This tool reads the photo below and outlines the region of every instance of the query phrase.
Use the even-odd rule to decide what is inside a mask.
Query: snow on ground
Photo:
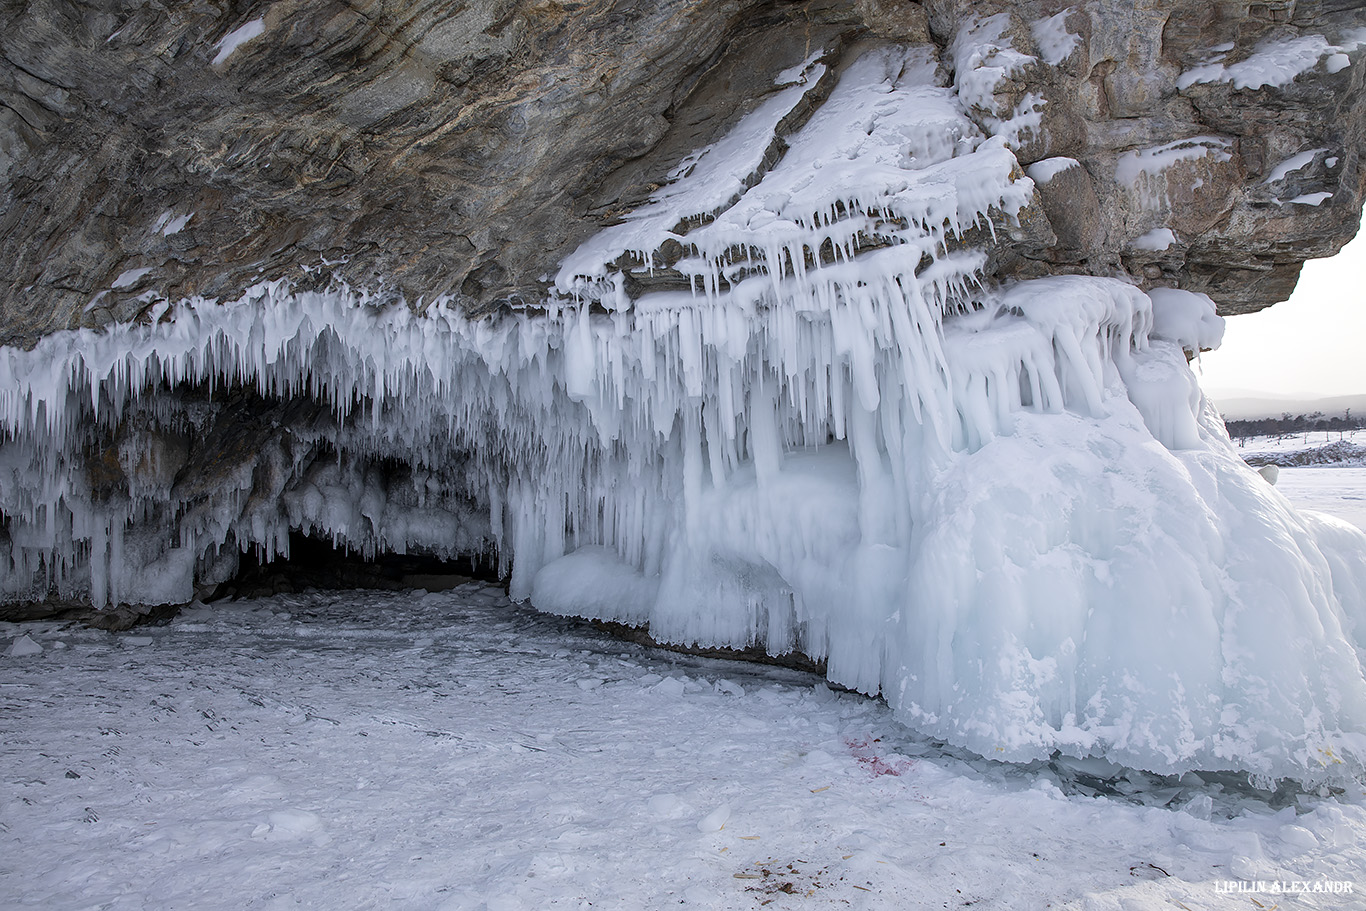
[[[1330,514],[1366,530],[1366,466],[1354,458],[1342,464],[1311,464],[1279,468],[1276,486],[1296,507]],[[1340,435],[1336,432],[1301,434],[1278,437],[1259,437],[1248,440],[1240,451],[1243,456],[1260,462],[1279,456],[1312,461],[1315,453],[1356,453],[1366,441],[1366,431],[1349,431]]]
[[[1366,531],[1366,467],[1337,467],[1323,466],[1280,468],[1276,486],[1296,507],[1334,515]]]
[[[709,908],[1247,909],[1362,908],[1366,885],[1366,797],[1359,787],[1332,797],[1258,791],[1231,775],[1160,779],[1094,762],[1009,766],[941,747],[892,721],[884,703],[828,688],[799,672],[683,656],[623,643],[582,624],[509,604],[499,590],[474,584],[443,593],[328,593],[219,604],[189,611],[167,626],[118,634],[40,624],[0,627],[4,640],[29,636],[43,651],[0,658],[0,905],[69,909],[193,908],[620,909]],[[1237,890],[1287,888],[1339,890],[1286,895]]]
[[[1327,513],[1366,530],[1366,460],[1357,456],[1366,445],[1366,430],[1351,430],[1340,433],[1336,431],[1253,437],[1239,443],[1239,454],[1256,464],[1285,461],[1300,461],[1304,465],[1283,465],[1279,469],[1275,487],[1298,508]],[[1346,456],[1346,461],[1334,465],[1331,459]]]

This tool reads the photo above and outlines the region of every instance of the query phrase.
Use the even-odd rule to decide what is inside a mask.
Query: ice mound
[[[1004,138],[983,136],[925,52],[882,50],[857,60],[803,127],[778,143],[777,129],[824,69],[817,56],[793,70],[726,140],[689,156],[650,202],[567,257],[544,309],[475,322],[441,300],[419,313],[348,291],[297,293],[283,283],[262,285],[232,305],[190,300],[161,308],[150,322],[48,336],[33,352],[0,351],[0,506],[10,524],[0,542],[0,591],[12,597],[63,586],[109,603],[152,590],[179,598],[232,548],[285,548],[289,529],[312,529],[365,549],[458,551],[487,536],[510,571],[510,592],[546,610],[645,625],[658,640],[800,652],[827,662],[829,679],[885,698],[915,727],[993,758],[1027,761],[1061,751],[1158,771],[1233,769],[1310,781],[1358,774],[1366,754],[1366,534],[1299,513],[1239,459],[1187,365],[1187,354],[1218,343],[1221,325],[1208,298],[1173,289],[1150,295],[1116,279],[1071,275],[986,287],[984,241],[1019,227],[1035,195]],[[305,471],[282,459],[267,497],[244,476],[149,531],[150,500],[182,495],[152,483],[115,502],[92,497],[78,456],[87,424],[158,399],[158,387],[242,383],[269,397],[309,396],[330,408],[335,463]],[[377,459],[404,459],[415,471],[397,486],[373,470]],[[969,80],[979,95],[994,76],[984,70]]]

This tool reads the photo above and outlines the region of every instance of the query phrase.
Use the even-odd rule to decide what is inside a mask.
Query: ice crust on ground
[[[926,50],[871,52],[849,67],[805,126],[775,145],[775,130],[824,68],[815,56],[719,144],[688,156],[652,201],[566,258],[544,310],[473,321],[443,300],[418,312],[345,289],[300,293],[284,283],[263,284],[233,304],[194,300],[156,305],[143,323],[49,335],[32,351],[0,350],[0,502],[10,525],[0,544],[0,592],[12,598],[87,592],[97,603],[189,599],[195,581],[222,577],[243,548],[285,552],[290,529],[309,530],[364,551],[417,549],[452,555],[494,546],[510,576],[510,593],[545,610],[645,625],[659,641],[802,652],[826,663],[830,680],[886,698],[896,715],[930,735],[1001,760],[1094,755],[1148,770],[1235,769],[1312,781],[1356,775],[1365,757],[1366,535],[1300,515],[1239,458],[1187,364],[1187,354],[1217,344],[1222,324],[1208,298],[1173,289],[1149,295],[1117,279],[1069,275],[987,288],[979,239],[1010,229],[1036,196],[1004,137],[985,137],[963,111],[990,94],[990,72],[1018,66],[989,20],[977,29],[991,53],[959,43],[958,77],[972,71],[968,93],[941,84]],[[171,424],[193,418],[159,387],[245,385],[270,398],[311,397],[333,413],[308,429],[340,454],[305,471],[283,454],[206,492],[182,490],[136,438],[119,452],[131,484],[126,497],[95,497],[78,457],[90,427],[139,411]],[[1188,157],[1225,154],[1217,138],[1134,153],[1134,179]],[[631,296],[632,281],[669,269],[691,288]],[[380,459],[400,459],[413,470],[399,480],[378,471]],[[142,521],[170,502],[175,533]]]
[[[1366,855],[1366,794],[1356,785],[1335,796],[1253,789],[1245,775],[1203,773],[1165,779],[1095,759],[1014,765],[982,759],[905,729],[879,702],[832,690],[793,670],[680,655],[620,641],[583,625],[511,605],[496,588],[467,584],[448,592],[323,592],[191,607],[168,624],[131,635],[47,624],[0,624],[0,648],[22,628],[47,649],[39,656],[0,659],[0,870],[6,907],[49,911],[175,909],[222,911],[280,907],[457,911],[560,909],[755,911],[970,909],[977,911],[1152,911],[1183,906],[1202,911],[1257,911],[1247,895],[1219,889],[1228,879],[1353,884],[1352,895],[1255,895],[1267,908],[1356,910]]]

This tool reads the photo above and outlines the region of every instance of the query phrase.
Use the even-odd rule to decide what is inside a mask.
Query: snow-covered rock
[[[1073,158],[1099,201],[1086,248],[1056,224],[1060,244],[1044,254],[1036,244],[1002,235],[994,270],[1045,269],[1085,259],[1096,275],[1124,270],[1141,282],[1207,292],[1231,313],[1285,299],[1302,260],[1336,251],[1357,229],[1363,195],[1359,156],[1366,114],[1362,61],[1366,20],[1355,3],[1260,3],[1213,10],[1205,0],[1174,0],[1155,5],[1014,0],[985,4],[946,0],[713,0],[633,2],[626,13],[615,5],[514,4],[506,0],[399,0],[356,8],[246,0],[223,5],[16,4],[6,24],[3,55],[15,70],[0,121],[0,321],[0,342],[26,346],[53,330],[133,320],[145,311],[144,296],[238,298],[257,281],[287,278],[321,289],[331,280],[397,289],[412,303],[448,294],[473,313],[540,302],[544,281],[588,234],[635,209],[670,172],[771,99],[776,78],[816,53],[833,77],[874,42],[929,45],[976,127],[1009,143],[1025,167],[1048,159]],[[1135,212],[1115,168],[1125,156],[1199,138],[1222,141],[1228,162],[1189,159],[1144,181],[1148,209]],[[1124,243],[1166,226],[1180,239],[1164,256],[1133,256]],[[1285,180],[1274,180],[1278,166],[1312,149],[1322,154]],[[792,109],[781,132],[800,126],[812,104]]]

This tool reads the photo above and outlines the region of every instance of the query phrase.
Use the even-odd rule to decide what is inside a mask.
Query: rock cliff
[[[261,279],[289,278],[309,288],[337,279],[418,302],[449,294],[471,313],[540,304],[557,263],[583,239],[637,206],[686,154],[718,137],[770,93],[793,48],[819,48],[832,71],[869,42],[934,43],[946,78],[957,80],[971,116],[985,133],[1005,135],[1023,167],[1044,161],[1027,235],[997,239],[998,274],[1028,276],[1061,272],[1113,274],[1210,293],[1226,314],[1257,309],[1287,297],[1303,259],[1332,254],[1356,230],[1366,181],[1360,162],[1366,107],[1360,52],[1366,21],[1358,4],[1338,0],[1181,2],[897,2],[893,0],[614,0],[610,2],[393,0],[160,3],[8,0],[0,9],[0,343],[27,346],[51,330],[135,319],[152,296],[233,298]]]

